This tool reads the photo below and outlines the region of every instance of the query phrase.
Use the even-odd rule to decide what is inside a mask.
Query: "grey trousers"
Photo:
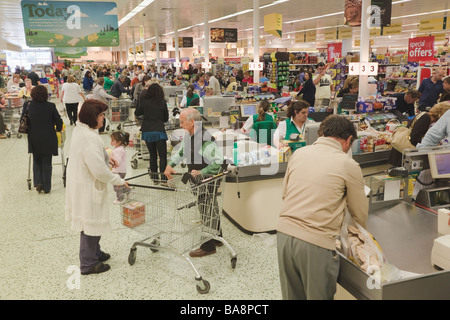
[[[333,300],[336,291],[337,279],[339,271],[339,257],[336,251],[323,248],[312,244],[291,236],[278,232],[277,237],[277,243],[278,259],[282,297],[285,300]]]
[[[79,254],[80,262],[80,268],[81,272],[87,272],[99,262],[98,260],[102,254],[99,243],[101,238],[100,236],[91,236],[87,235],[82,231],[80,235],[80,250]]]

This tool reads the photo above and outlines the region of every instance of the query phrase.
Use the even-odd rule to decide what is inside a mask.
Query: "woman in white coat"
[[[110,265],[102,263],[108,259],[110,255],[100,250],[100,237],[111,231],[109,216],[108,193],[108,184],[120,186],[124,185],[128,187],[127,183],[109,169],[110,160],[98,132],[98,128],[102,126],[106,111],[108,106],[100,101],[91,99],[85,101],[81,108],[78,121],[73,132],[67,169],[66,202],[66,220],[71,222],[71,229],[81,233],[80,240],[80,264],[81,274],[101,273],[110,269]],[[115,167],[115,163],[110,163]]]

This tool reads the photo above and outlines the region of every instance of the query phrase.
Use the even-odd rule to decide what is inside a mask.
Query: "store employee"
[[[264,100],[259,104],[258,113],[252,116],[250,116],[244,124],[242,128],[242,132],[245,133],[249,133],[252,128],[254,123],[260,121],[274,121],[274,119],[272,115],[268,114],[267,113],[270,107],[270,103],[266,100]]]
[[[419,91],[412,89],[405,93],[396,93],[389,96],[395,98],[396,98],[396,109],[392,111],[397,117],[398,120],[402,122],[408,120],[404,113],[411,117],[415,115],[415,102],[418,101],[421,95]]]
[[[275,130],[273,141],[275,146],[279,149],[286,146],[281,140],[289,140],[290,135],[294,133],[299,135],[303,138],[307,123],[316,122],[313,120],[308,118],[309,103],[305,101],[301,100],[290,105],[287,112],[288,119],[280,123],[276,131]]]

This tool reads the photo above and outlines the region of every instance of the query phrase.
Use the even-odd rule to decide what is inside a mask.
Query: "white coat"
[[[101,236],[111,231],[111,226],[109,217],[108,184],[117,185],[123,185],[125,181],[116,174],[112,173],[108,166],[109,160],[105,147],[99,135],[97,130],[91,128],[87,125],[78,121],[76,126],[73,132],[67,169],[66,196],[66,221],[71,221],[71,230],[80,232],[84,231],[85,234],[91,236]]]

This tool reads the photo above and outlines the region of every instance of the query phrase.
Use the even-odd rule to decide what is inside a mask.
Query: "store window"
[[[43,65],[52,63],[52,51],[26,51],[20,52],[10,51],[6,51],[7,64],[11,71],[15,70],[16,66],[23,67],[27,70],[30,70],[32,65],[37,64],[43,64]]]

